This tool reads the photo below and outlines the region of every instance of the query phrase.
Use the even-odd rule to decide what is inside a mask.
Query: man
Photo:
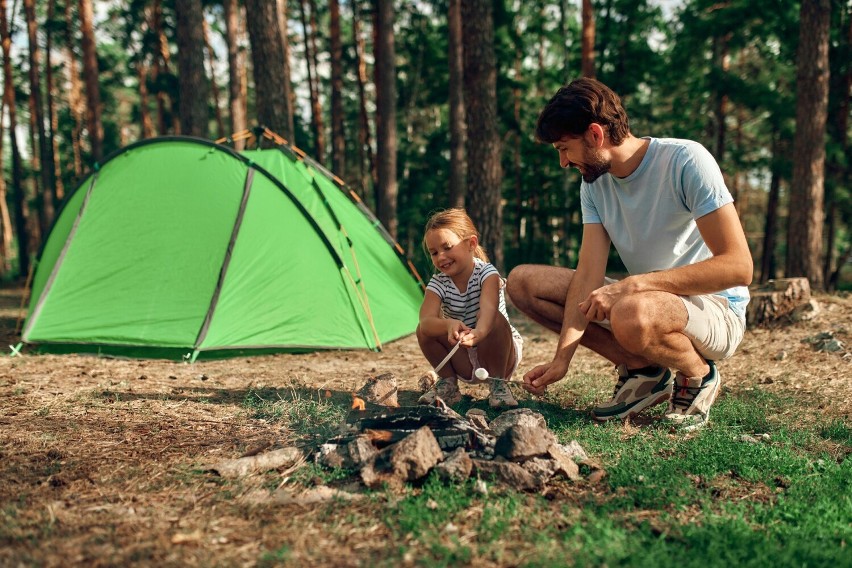
[[[579,344],[587,347],[616,364],[619,377],[612,400],[595,407],[591,413],[596,420],[626,419],[649,407],[670,400],[665,419],[678,429],[689,431],[705,425],[721,381],[714,361],[731,356],[742,338],[753,266],[746,240],[719,167],[708,151],[695,141],[633,137],[629,129],[628,118],[618,96],[604,84],[585,77],[562,87],[541,112],[536,127],[537,140],[554,145],[562,167],[575,167],[582,173],[581,200],[584,227],[577,270],[539,265],[520,265],[509,274],[507,290],[514,304],[533,319],[560,335],[555,356],[550,362],[533,368],[523,377],[527,391],[541,395],[547,385],[563,379]],[[611,243],[615,246],[631,276],[617,282],[604,277]]]

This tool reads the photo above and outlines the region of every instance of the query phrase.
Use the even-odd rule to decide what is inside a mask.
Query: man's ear
[[[599,148],[602,146],[605,138],[605,131],[602,125],[595,123],[591,123],[587,132],[590,137],[590,141],[594,147]]]

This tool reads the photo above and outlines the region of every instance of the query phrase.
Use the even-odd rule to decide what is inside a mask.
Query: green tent
[[[382,344],[414,332],[422,296],[422,283],[403,252],[353,192],[344,193],[341,181],[314,162],[284,146],[238,153],[225,146],[189,137],[161,137],[134,144],[111,155],[66,201],[41,252],[34,276],[23,342],[54,349],[115,354],[196,358],[200,354],[230,354],[252,350],[293,351],[324,349],[381,348]]]

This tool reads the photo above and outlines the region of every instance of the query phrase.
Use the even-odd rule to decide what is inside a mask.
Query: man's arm
[[[698,219],[696,224],[713,257],[691,265],[655,272],[630,276],[614,284],[595,290],[581,308],[608,317],[612,307],[620,298],[630,294],[653,291],[661,291],[679,295],[694,295],[714,293],[736,286],[746,286],[751,283],[753,272],[753,261],[740,222],[733,204],[726,205]],[[593,322],[600,317],[588,317]]]
[[[565,303],[562,326],[555,356],[551,362],[535,367],[524,376],[524,388],[534,394],[542,395],[545,386],[560,380],[565,376],[588,323],[586,318],[579,308],[579,304],[603,284],[611,240],[601,224],[585,224],[577,268],[568,287]]]

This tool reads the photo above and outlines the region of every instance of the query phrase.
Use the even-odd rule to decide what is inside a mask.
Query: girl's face
[[[473,236],[462,239],[455,233],[448,229],[433,229],[426,232],[425,239],[426,248],[435,267],[441,272],[450,276],[462,275],[473,266],[477,237]]]

